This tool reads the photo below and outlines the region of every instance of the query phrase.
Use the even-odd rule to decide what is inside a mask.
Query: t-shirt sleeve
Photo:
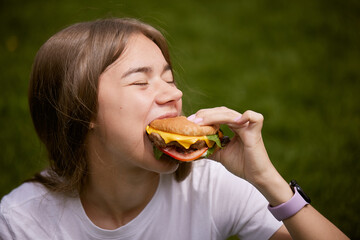
[[[41,195],[43,188],[38,188],[38,184],[28,183],[24,183],[7,195],[2,198],[0,205],[0,240],[17,239],[51,239],[50,234],[54,234],[53,230],[45,219],[46,214],[41,214],[47,212],[44,207],[45,205],[39,204],[48,201]]]
[[[226,237],[236,235],[242,240],[251,239],[269,239],[280,227],[282,223],[276,220],[268,210],[267,208],[268,202],[258,190],[246,181],[228,172],[221,164],[213,167],[213,176],[214,185],[212,191],[212,214],[214,223],[220,235]]]
[[[6,219],[3,207],[4,204],[1,201],[0,206],[0,239],[14,239],[14,235],[12,230],[9,225],[7,219]]]

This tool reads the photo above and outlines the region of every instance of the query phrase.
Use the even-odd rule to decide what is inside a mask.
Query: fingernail
[[[196,117],[196,115],[194,114],[192,115],[187,118],[189,121],[193,121]]]
[[[192,115],[187,118],[188,120],[193,122],[197,124],[203,121],[203,118],[197,117],[196,118],[196,114],[194,114]]]
[[[202,122],[203,120],[203,118],[196,118],[193,120],[192,121],[197,124]]]
[[[242,115],[241,115],[237,117],[232,121],[237,122],[241,119]]]

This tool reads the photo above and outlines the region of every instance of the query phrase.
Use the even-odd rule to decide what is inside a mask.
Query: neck
[[[136,217],[143,210],[153,197],[157,189],[160,179],[159,174],[139,168],[127,169],[111,164],[105,164],[106,161],[101,161],[101,164],[92,162],[90,164],[90,171],[86,185],[80,194],[81,201],[86,213],[93,223],[99,227],[106,229],[115,229],[126,224]]]

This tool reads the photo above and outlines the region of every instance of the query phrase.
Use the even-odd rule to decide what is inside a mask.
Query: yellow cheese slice
[[[149,126],[148,127],[147,125],[146,130],[148,134],[154,133],[158,133],[164,140],[166,144],[173,141],[176,141],[186,149],[189,149],[190,146],[199,140],[204,140],[209,148],[211,148],[214,144],[214,142],[210,140],[205,136],[197,136],[191,137],[193,136],[187,136],[176,134],[156,130]]]

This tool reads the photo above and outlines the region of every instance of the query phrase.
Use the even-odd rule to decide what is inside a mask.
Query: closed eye
[[[163,70],[162,75],[163,80],[168,83],[171,84],[175,84],[175,82],[172,71],[171,67],[168,65],[166,65]]]
[[[138,81],[140,82],[135,82],[130,85],[142,86],[145,86],[149,84],[147,81]]]
[[[175,80],[170,80],[172,81],[168,80],[170,81],[165,81],[170,84],[175,84]]]

